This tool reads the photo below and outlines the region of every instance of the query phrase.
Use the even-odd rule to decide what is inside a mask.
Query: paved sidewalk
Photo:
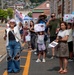
[[[0,57],[6,53],[5,46],[6,40],[5,42],[3,38],[5,27],[0,27]]]

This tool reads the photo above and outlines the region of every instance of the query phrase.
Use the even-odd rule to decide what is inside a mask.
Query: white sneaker
[[[44,58],[42,61],[42,62],[46,62]]]
[[[53,55],[50,59],[54,59]]]
[[[35,56],[37,53],[38,52],[34,52]]]
[[[41,60],[39,59],[37,59],[36,62],[41,62]]]
[[[35,48],[34,51],[37,51]]]

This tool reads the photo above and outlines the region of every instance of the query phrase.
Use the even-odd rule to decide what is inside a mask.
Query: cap
[[[15,19],[11,19],[10,22],[12,22],[16,23]]]

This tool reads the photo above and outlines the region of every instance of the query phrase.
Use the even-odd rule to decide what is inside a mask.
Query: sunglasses
[[[51,14],[51,18],[55,17],[56,16],[52,16]]]

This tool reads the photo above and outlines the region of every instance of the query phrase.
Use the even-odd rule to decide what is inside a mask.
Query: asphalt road
[[[52,60],[50,60],[51,53],[51,51],[48,52],[50,52],[48,55],[47,53],[46,61],[44,64],[43,62],[37,63],[35,62],[37,58],[37,55],[34,55],[34,53],[27,49],[24,49],[21,54],[21,66],[20,64],[21,69],[19,73],[10,73],[8,74],[6,70],[7,66],[7,63],[6,58],[1,62],[0,63],[0,75],[61,75],[58,73],[59,67],[59,62],[58,58],[56,58]],[[68,65],[68,73],[63,75],[74,75],[74,61],[71,62],[69,62]]]
[[[7,65],[6,56],[0,63],[0,75],[61,75],[58,73],[59,67],[59,62],[58,58],[56,58],[52,60],[50,60],[51,54],[51,49],[48,49],[49,53],[50,54],[47,54],[46,58],[46,62],[45,63],[39,62],[41,63],[37,63],[35,62],[37,58],[37,55],[34,55],[34,53],[27,49],[27,45],[25,45],[25,49],[21,52],[21,66],[20,64],[21,69],[19,73],[7,73]],[[68,65],[68,73],[63,75],[74,75],[74,61],[71,62],[69,62]],[[2,39],[1,41],[2,34],[0,34],[0,52],[3,51],[4,48],[4,50],[3,54],[5,51],[5,46],[3,46],[5,42],[3,43],[1,43]],[[1,27],[0,31],[3,31],[4,27],[3,30]],[[3,47],[1,50],[2,45]]]

